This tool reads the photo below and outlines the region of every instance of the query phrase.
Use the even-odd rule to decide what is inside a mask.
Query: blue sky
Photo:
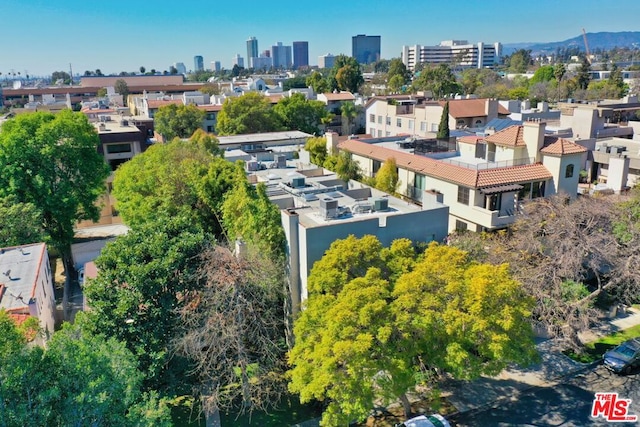
[[[286,45],[298,40],[309,41],[310,64],[317,65],[317,57],[328,52],[351,54],[351,37],[356,34],[381,35],[383,58],[399,57],[402,45],[420,44],[430,45],[451,39],[465,39],[471,42],[501,43],[558,41],[580,35],[583,27],[589,32],[640,30],[640,0],[535,0],[530,2],[501,0],[331,0],[293,1],[165,0],[144,1],[140,0],[0,0],[0,27],[3,39],[0,43],[0,72],[4,74],[11,71],[40,75],[59,70],[68,71],[70,62],[75,73],[99,68],[105,73],[138,70],[140,66],[161,71],[175,62],[184,62],[188,69],[193,68],[193,55],[203,55],[206,68],[215,59],[228,69],[236,52],[246,58],[246,40],[251,36],[257,37],[261,53],[280,40]]]

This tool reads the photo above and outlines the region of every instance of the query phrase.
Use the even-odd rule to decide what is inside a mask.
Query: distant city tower
[[[381,37],[379,36],[356,35],[352,37],[352,57],[356,59],[361,64],[368,64],[380,60],[381,44]]]
[[[194,71],[196,72],[200,71],[204,71],[204,63],[203,56],[197,55],[195,56],[194,57]]]
[[[302,67],[309,67],[308,41],[293,41],[293,68],[298,69]]]
[[[251,68],[255,67],[254,66],[253,61],[254,63],[253,58],[255,58],[259,57],[258,50],[258,40],[254,37],[249,37],[251,38],[246,41],[247,49],[247,56],[248,66]]]

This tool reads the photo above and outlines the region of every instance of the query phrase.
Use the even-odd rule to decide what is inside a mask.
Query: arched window
[[[483,123],[481,119],[477,119],[475,122],[475,125],[478,126],[482,126]]]
[[[573,177],[574,173],[574,165],[572,164],[568,164],[565,171],[565,178],[569,178]]]

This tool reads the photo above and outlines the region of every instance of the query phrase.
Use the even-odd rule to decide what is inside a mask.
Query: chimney
[[[541,161],[540,151],[544,143],[545,131],[546,123],[539,121],[533,121],[523,123],[523,138],[527,147],[528,155],[529,158],[534,158],[535,163]]]
[[[327,141],[326,142],[326,146],[328,154],[337,153],[338,149],[338,134],[334,132],[326,132],[325,135]],[[323,165],[319,165],[317,166],[321,166]]]

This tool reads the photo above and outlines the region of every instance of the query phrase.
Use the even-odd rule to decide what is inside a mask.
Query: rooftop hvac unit
[[[338,215],[338,201],[330,198],[320,199],[320,211],[324,219],[336,218]]]
[[[247,161],[246,164],[246,170],[250,172],[257,171],[259,170],[259,166],[257,161]]]
[[[293,179],[292,177],[291,185],[293,188],[297,188],[304,187],[305,185],[305,177],[294,177]]]
[[[275,155],[274,158],[275,167],[278,168],[286,168],[286,156],[281,154],[279,155]]]
[[[128,120],[121,120],[120,125],[124,127],[125,127],[129,125]]]
[[[388,210],[388,199],[383,198],[379,198],[374,200],[374,211],[384,211]]]

